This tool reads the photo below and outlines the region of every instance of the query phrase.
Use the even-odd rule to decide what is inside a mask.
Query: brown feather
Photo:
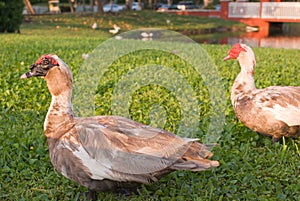
[[[243,51],[234,59],[238,60],[241,67],[241,71],[234,82],[232,89],[231,98],[235,113],[239,120],[250,129],[263,134],[272,136],[275,139],[279,138],[283,136],[288,137],[300,137],[300,87],[286,86],[283,87],[279,86],[273,86],[263,89],[256,89],[252,72],[255,66],[255,61],[254,54],[251,48],[243,44],[241,46],[248,51]]]
[[[177,170],[181,170],[202,171],[219,165],[218,161],[212,161],[208,159],[213,155],[206,146],[202,145],[195,139],[182,138],[164,130],[153,128],[125,118],[116,116],[102,116],[82,118],[75,116],[72,109],[71,99],[72,93],[72,74],[68,66],[60,59],[55,55],[47,55],[55,60],[58,65],[50,68],[45,77],[50,92],[52,96],[52,101],[46,117],[44,128],[48,143],[51,161],[54,167],[66,177],[86,187],[92,191],[114,191],[120,188],[126,187],[131,188],[141,183],[146,184],[152,181],[156,181],[167,173]]]

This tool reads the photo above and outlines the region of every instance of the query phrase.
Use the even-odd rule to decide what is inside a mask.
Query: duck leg
[[[78,199],[78,201],[97,201],[98,199],[98,197],[97,192],[89,189],[88,192],[82,193],[80,193],[80,195]]]
[[[98,197],[97,192],[89,189],[89,190],[86,196],[87,200],[97,201],[98,199]]]
[[[280,141],[281,139],[281,137],[278,137],[272,136],[272,143],[275,144],[275,143]]]
[[[123,188],[119,188],[114,192],[121,195],[128,196],[132,195],[132,193],[135,193],[129,190],[130,189]]]
[[[281,136],[272,135],[258,132],[255,133],[265,136],[273,138],[272,139],[272,143],[274,144],[280,141],[282,138]]]

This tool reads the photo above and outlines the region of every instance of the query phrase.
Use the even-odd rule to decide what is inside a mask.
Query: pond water
[[[253,47],[270,47],[275,48],[296,49],[300,49],[300,23],[287,23],[289,24],[284,24],[280,28],[276,27],[270,30],[270,33],[268,37],[262,37],[259,32],[255,30],[251,30],[248,32],[238,32],[240,33],[232,32],[233,33],[227,32],[206,34],[200,33],[202,34],[186,34],[191,38],[197,42],[201,43],[212,44],[233,44],[239,42],[245,43]],[[196,33],[198,32],[193,32]]]

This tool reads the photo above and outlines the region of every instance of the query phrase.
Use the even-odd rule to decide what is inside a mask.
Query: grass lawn
[[[71,67],[75,79],[80,73],[80,69],[84,64],[83,53],[90,53],[112,36],[108,31],[115,22],[120,26],[122,32],[145,27],[157,27],[174,30],[183,30],[224,26],[241,26],[240,24],[214,19],[170,15],[158,12],[151,19],[151,13],[148,11],[140,13],[130,12],[100,16],[80,15],[43,16],[27,18],[21,28],[21,34],[0,34],[0,106],[0,200],[73,200],[86,189],[65,178],[54,170],[50,162],[47,145],[43,132],[43,124],[51,99],[44,80],[36,78],[25,80],[19,80],[21,74],[28,71],[30,65],[44,53],[55,53]],[[218,71],[224,88],[225,118],[218,142],[219,146],[213,148],[214,155],[213,159],[220,161],[220,167],[212,170],[197,173],[185,172],[175,172],[155,183],[139,187],[139,194],[126,197],[108,193],[99,193],[99,200],[300,200],[300,155],[298,139],[287,139],[282,143],[272,144],[270,138],[256,134],[241,124],[235,116],[229,100],[231,86],[240,69],[236,61],[222,61],[230,47],[225,45],[198,45],[203,52],[199,59],[207,54]],[[210,118],[213,113],[210,97],[210,89],[204,79],[207,75],[197,72],[191,64],[174,53],[182,49],[191,47],[189,54],[195,56],[192,44],[178,42],[171,44],[179,48],[171,52],[149,49],[139,50],[122,56],[109,65],[100,80],[94,97],[97,115],[109,115],[113,113],[111,106],[114,90],[122,79],[138,68],[145,65],[166,66],[182,76],[191,88],[197,104],[195,108],[189,110],[195,110],[200,123],[197,137],[204,140],[209,132],[209,124],[219,120]],[[179,97],[161,85],[149,84],[139,88],[132,95],[129,110],[131,119],[148,124],[153,124],[153,108],[158,107],[159,116],[165,115],[165,123],[156,125],[173,132],[177,132],[180,119],[183,115]],[[257,67],[255,73],[256,84],[258,88],[274,85],[300,85],[299,76],[299,64],[300,50],[291,50],[264,48],[254,48],[257,61]],[[100,29],[94,31],[89,28],[96,21]],[[173,24],[171,28],[165,23],[168,18]]]
[[[77,36],[81,37],[85,36],[90,37],[111,37],[109,30],[113,28],[113,24],[117,24],[121,28],[121,32],[125,32],[131,30],[143,28],[161,28],[176,31],[195,30],[204,29],[221,28],[237,30],[243,29],[246,26],[238,22],[231,21],[227,21],[220,19],[189,16],[178,16],[174,14],[160,13],[146,10],[141,12],[134,12],[124,11],[119,13],[107,14],[103,16],[99,16],[96,14],[73,14],[53,15],[33,17],[28,16],[24,18],[25,20],[21,28],[22,34],[29,35],[44,35],[46,29],[48,32],[48,36],[57,36],[77,37]],[[95,21],[99,28],[95,31],[90,29]]]

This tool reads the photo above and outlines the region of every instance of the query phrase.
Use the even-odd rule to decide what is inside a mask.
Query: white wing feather
[[[265,111],[267,111],[271,112],[272,115],[273,113],[274,118],[285,123],[289,126],[295,126],[300,125],[300,108],[296,107],[292,105],[288,105],[287,107],[283,107],[278,104],[275,104],[273,108],[267,107],[261,108]]]

